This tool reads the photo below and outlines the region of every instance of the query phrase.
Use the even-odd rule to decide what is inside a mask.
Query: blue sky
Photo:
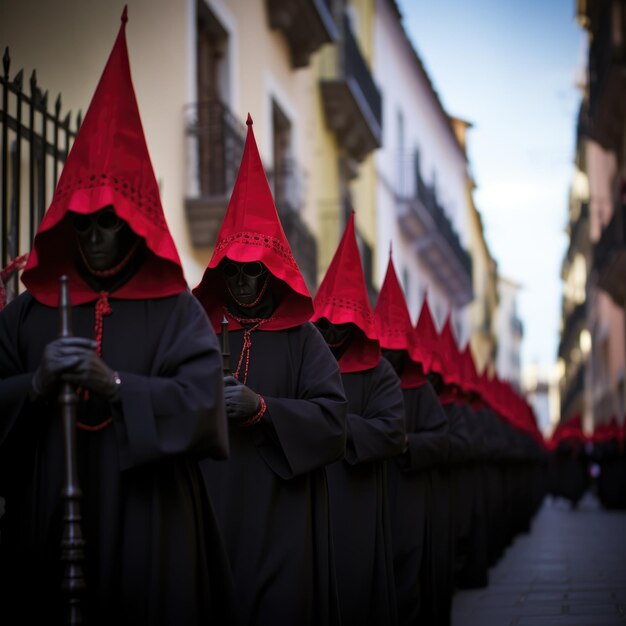
[[[577,85],[584,64],[585,42],[584,32],[575,21],[575,0],[397,0],[407,32],[420,56],[446,111],[474,124],[468,139],[470,166],[477,188],[473,197],[483,219],[487,242],[503,276],[521,284],[518,306],[525,333],[522,348],[522,366],[534,363],[549,365],[556,360],[562,286],[560,277],[561,263],[568,242],[564,230],[567,218],[568,189],[572,179],[576,124],[580,95]]]

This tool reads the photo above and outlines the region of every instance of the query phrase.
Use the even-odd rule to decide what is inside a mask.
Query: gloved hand
[[[256,414],[261,409],[261,402],[258,394],[242,383],[233,376],[229,375],[224,377],[224,386],[225,406],[227,418],[232,419],[246,419]]]
[[[46,346],[39,368],[34,373],[32,385],[36,394],[42,396],[49,396],[54,393],[60,383],[66,382],[83,387],[112,400],[116,399],[119,391],[114,372],[95,353],[96,344],[94,340],[78,337],[57,338]]]

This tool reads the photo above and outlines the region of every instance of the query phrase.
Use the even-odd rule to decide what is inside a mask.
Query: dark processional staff
[[[230,352],[228,324],[228,320],[226,316],[224,316],[221,323],[221,341],[222,349],[223,371],[224,376],[228,376],[231,374],[230,363]]]
[[[131,78],[125,32],[127,18],[124,10],[119,34],[35,238],[22,278],[26,290],[0,311],[0,492],[7,505],[0,522],[0,582],[2,614],[19,616],[20,623],[84,623],[90,626],[150,624],[236,624],[234,595],[227,556],[199,468],[202,458],[224,459],[229,455],[220,346],[203,309],[190,292],[177,251],[167,225],[143,131]],[[55,417],[60,393],[63,418]],[[67,276],[63,292],[58,289],[59,276]]]
[[[85,588],[83,568],[84,552],[84,543],[82,529],[82,519],[80,510],[82,494],[78,480],[76,457],[76,407],[78,400],[75,387],[70,383],[66,382],[61,385],[58,400],[63,427],[64,481],[61,494],[63,503],[63,532],[61,546],[61,559],[64,565],[64,572],[62,582],[62,590],[66,597],[66,623],[72,626],[82,623],[81,596]],[[67,275],[60,277],[59,294],[59,338],[67,338],[73,335],[71,325],[71,307]]]

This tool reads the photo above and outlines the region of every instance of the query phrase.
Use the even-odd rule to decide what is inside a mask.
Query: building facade
[[[500,275],[497,282],[498,294],[498,303],[497,314],[495,322],[497,339],[496,368],[499,378],[508,381],[517,391],[521,391],[521,344],[523,336],[523,326],[517,311],[517,296],[521,286],[517,283]]]
[[[127,35],[133,79],[149,151],[160,188],[164,210],[190,286],[196,286],[208,262],[236,177],[244,140],[246,114],[252,114],[256,138],[285,232],[311,291],[315,290],[334,254],[350,211],[355,209],[358,240],[372,305],[385,273],[390,245],[414,321],[427,294],[438,327],[450,312],[459,345],[469,341],[479,370],[494,370],[496,354],[497,265],[490,254],[475,205],[466,148],[470,124],[447,114],[402,24],[402,17],[394,0],[129,0]],[[121,7],[96,0],[67,0],[62,7],[28,0],[3,0],[0,42],[8,47],[13,60],[9,75],[24,67],[27,75],[35,68],[40,81],[54,94],[61,93],[63,111],[86,111],[118,29]],[[2,267],[19,252],[28,252],[33,233],[22,227],[19,247],[3,248]],[[59,170],[55,169],[39,199],[41,214],[48,205]],[[28,196],[18,194],[13,182],[3,207],[17,200],[27,212]],[[23,171],[30,169],[23,148]]]
[[[388,255],[384,253],[392,245],[395,264],[403,286],[411,315],[416,319],[426,292],[436,323],[441,327],[448,313],[452,312],[456,336],[462,346],[468,341],[470,326],[468,305],[473,297],[471,257],[467,251],[469,240],[467,192],[467,163],[465,151],[420,59],[406,34],[398,7],[393,0],[377,0],[374,30],[374,75],[384,95],[382,146],[376,155],[377,246],[379,250],[376,271],[379,281],[384,277]]]
[[[588,53],[585,82],[578,122],[576,160],[569,207],[568,231],[570,242],[563,263],[562,277],[564,282],[563,310],[559,351],[563,374],[561,385],[561,419],[566,420],[574,415],[581,414],[586,432],[615,416],[622,421],[626,410],[626,335],[625,331],[626,281],[626,107],[625,103],[626,81],[623,70],[626,53],[626,1],[610,0],[601,3],[578,0],[576,6],[579,23],[588,33]]]

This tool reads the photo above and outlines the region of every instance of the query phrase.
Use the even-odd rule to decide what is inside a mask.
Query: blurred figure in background
[[[331,508],[331,521],[334,542],[342,626],[384,626],[397,624],[387,480],[385,460],[400,456],[406,448],[403,403],[399,379],[388,362],[382,358],[367,294],[360,255],[355,235],[353,211],[340,243],[314,299],[315,311],[313,319],[338,361],[348,404],[346,453],[344,459],[327,466]]]

